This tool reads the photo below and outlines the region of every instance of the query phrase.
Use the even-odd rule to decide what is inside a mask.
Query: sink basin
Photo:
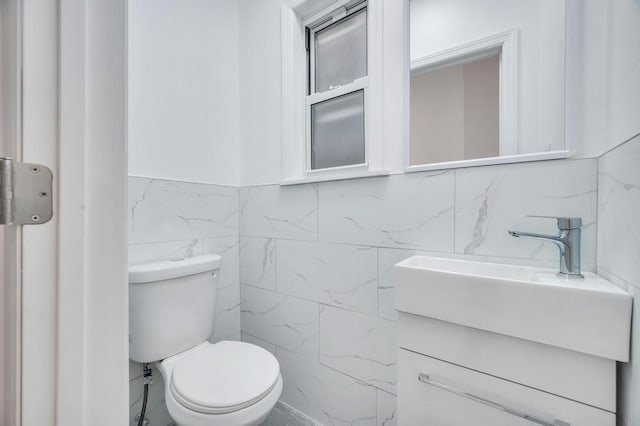
[[[603,278],[591,273],[585,273],[585,279],[568,279],[557,276],[555,270],[542,268],[421,256],[413,256],[395,265],[396,310],[400,311],[576,351],[600,357],[621,361],[629,361],[629,343],[632,300],[630,295]]]

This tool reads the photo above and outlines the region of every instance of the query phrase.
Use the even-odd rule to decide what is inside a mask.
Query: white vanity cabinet
[[[597,276],[590,274],[582,281],[565,281],[555,278],[553,271],[535,268],[414,256],[396,265],[394,273],[398,319],[398,424],[402,426],[616,426],[616,361],[628,361],[631,299],[628,294]]]
[[[399,355],[400,366],[399,375],[401,397],[399,401],[400,425],[476,425],[499,426],[529,426],[539,424],[554,426],[564,425],[601,426],[615,425],[615,415],[609,412],[470,369],[458,366],[410,351],[401,349]]]
[[[431,426],[530,426],[535,425],[558,426],[615,426],[615,363],[576,353],[574,359],[569,351],[459,326],[440,321],[399,312],[398,395],[398,413],[399,425],[406,426],[422,425]]]

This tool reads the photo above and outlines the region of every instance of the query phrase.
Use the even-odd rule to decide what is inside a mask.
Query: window
[[[310,31],[312,50],[310,54],[310,62],[313,64],[310,80],[314,88],[313,93],[324,92],[353,82],[358,79],[366,76],[367,70],[366,9],[361,9],[356,12],[334,23],[330,22]],[[345,8],[342,13],[348,13]]]
[[[403,79],[408,73],[408,50],[405,21],[408,9],[408,0],[285,0],[282,7],[282,185],[390,174],[389,169],[397,170],[404,167],[404,139],[408,135],[408,87]]]
[[[320,169],[365,163],[364,98],[363,91],[359,90],[351,93],[317,103],[311,106],[311,133],[310,137],[311,151],[311,169]]]
[[[309,171],[366,164],[366,133],[365,129],[366,111],[365,93],[368,89],[367,72],[367,2],[360,2],[343,6],[307,26],[308,95],[306,103],[307,129],[306,139],[307,169]]]

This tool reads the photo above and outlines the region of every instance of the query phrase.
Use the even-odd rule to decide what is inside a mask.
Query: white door
[[[128,417],[128,374],[125,210],[126,184],[126,0],[1,0],[2,155],[26,162],[45,164],[54,172],[54,217],[50,222],[40,225],[2,226],[2,313],[0,339],[3,349],[1,379],[4,404],[0,408],[0,424],[21,426],[76,425],[125,425]]]

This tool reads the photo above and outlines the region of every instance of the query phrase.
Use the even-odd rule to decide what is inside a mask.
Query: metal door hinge
[[[53,216],[52,201],[52,184],[53,176],[51,170],[44,165],[18,162],[10,158],[0,157],[0,224],[11,225],[41,224],[49,221]]]

